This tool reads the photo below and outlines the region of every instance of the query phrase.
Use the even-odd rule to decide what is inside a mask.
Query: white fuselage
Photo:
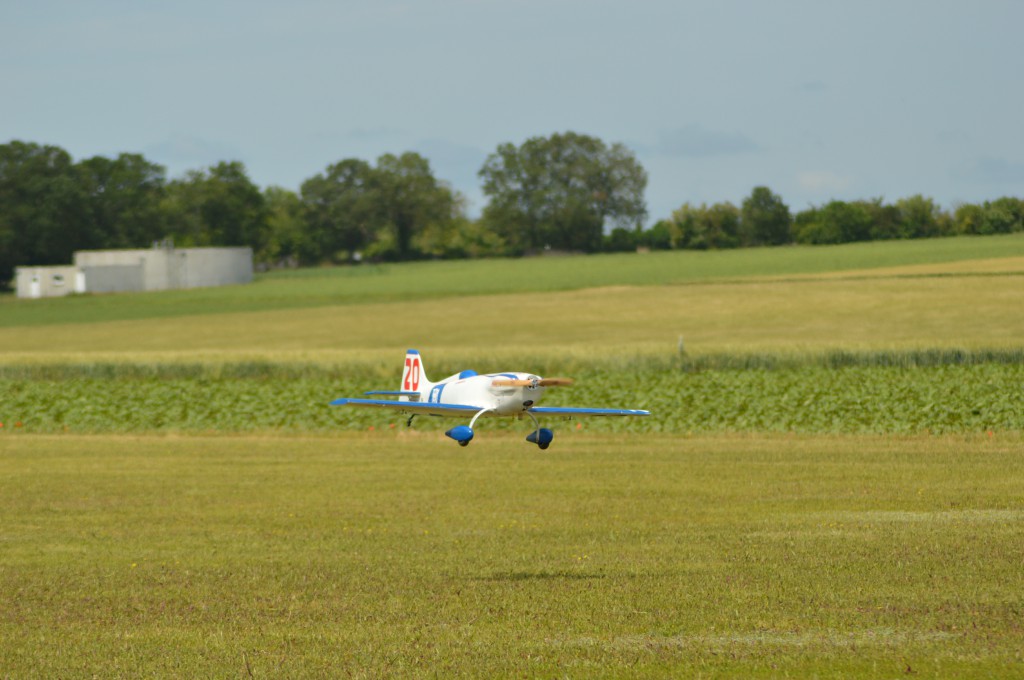
[[[495,386],[493,382],[504,380],[526,380],[534,382],[539,380],[538,376],[527,373],[503,373],[460,377],[465,374],[456,374],[436,383],[426,383],[420,386],[420,401],[428,403],[469,405],[489,410],[492,415],[510,416],[520,414],[539,403],[546,389],[540,386]]]

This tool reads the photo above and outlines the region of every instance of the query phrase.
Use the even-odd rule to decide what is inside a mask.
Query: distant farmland
[[[571,353],[604,356],[676,354],[681,337],[690,354],[845,350],[1018,347],[1024,334],[1024,314],[1018,313],[1024,288],[1024,234],[1010,237],[901,242],[827,248],[788,248],[720,253],[688,253],[415,264],[362,269],[314,270],[263,278],[251,286],[148,294],[2,302],[0,306],[0,339],[5,361],[148,360],[244,360],[341,362],[389,359],[414,345],[434,361]],[[866,268],[868,261],[892,266]]]

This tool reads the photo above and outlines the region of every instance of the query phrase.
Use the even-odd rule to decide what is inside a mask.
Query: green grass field
[[[9,295],[0,296],[0,328],[47,324],[90,323],[262,311],[355,305],[370,302],[420,301],[454,297],[563,291],[612,286],[658,286],[759,277],[784,277],[841,272],[864,272],[941,264],[947,267],[966,261],[1005,260],[987,273],[1024,272],[1024,234],[822,246],[699,252],[683,251],[609,255],[430,262],[274,272],[260,275],[252,285],[131,295],[107,295],[20,301]]]
[[[1024,673],[1024,342],[1024,235],[812,248],[427,263],[273,273],[244,287],[32,301],[0,297],[0,677],[1021,677]],[[546,453],[524,442],[527,423],[480,421],[478,438],[464,450],[440,434],[452,421],[419,420],[413,430],[377,411],[349,412],[326,405],[332,398],[396,387],[405,348],[419,347],[432,379],[469,367],[482,371],[521,369],[577,377],[577,385],[551,393],[545,404],[651,408],[650,418],[560,424]]]
[[[533,292],[519,291],[539,265],[561,274],[560,285],[568,288],[591,258],[519,260],[521,272],[485,275],[483,269],[474,270],[485,286],[461,280],[461,294],[377,302],[369,292],[357,300],[312,306],[308,297],[324,287],[357,280],[346,270],[281,279],[302,285],[292,294],[260,302],[261,308],[229,312],[218,302],[210,302],[209,313],[197,313],[209,297],[249,295],[249,287],[133,295],[84,297],[0,304],[0,345],[7,361],[143,361],[250,360],[338,362],[399,360],[407,347],[418,347],[432,360],[441,360],[573,353],[586,356],[675,355],[681,336],[690,354],[890,349],[1019,347],[1024,333],[1024,257],[972,260],[770,278],[755,276],[725,280],[698,276],[688,283],[615,285],[618,269],[609,268],[599,287]],[[642,272],[644,262],[672,261],[678,268],[693,260],[705,268],[722,257],[733,256],[725,270],[730,273],[747,265],[752,253],[675,253],[596,258],[606,264],[621,260],[630,272]],[[381,277],[391,285],[415,288],[426,269],[445,276],[483,263],[431,263],[392,268],[396,274]],[[890,243],[881,261],[924,259],[916,242]],[[808,266],[816,261],[808,249],[763,249],[754,253],[766,260],[804,255]],[[949,254],[949,243],[974,246],[974,240],[935,241],[932,259]],[[498,282],[509,292],[484,294],[479,291]],[[276,279],[259,281],[251,290],[276,285]],[[996,239],[1004,245],[1024,244],[1021,239]],[[840,265],[853,256],[838,248]],[[167,299],[183,301],[181,306],[162,307]],[[64,324],[49,314],[67,312]],[[498,269],[510,267],[513,261],[497,261]],[[429,275],[421,287],[429,291]]]
[[[2,538],[0,569],[0,675],[7,677],[378,677],[412,676],[469,677],[1019,677],[1024,671],[1024,568],[1024,466],[1021,437],[574,437],[544,455],[499,435],[462,450],[438,436],[382,434],[332,437],[0,437]]]

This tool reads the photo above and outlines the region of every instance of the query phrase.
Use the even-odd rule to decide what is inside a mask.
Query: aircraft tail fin
[[[405,357],[404,368],[400,391],[404,393],[417,393],[422,394],[429,391],[431,384],[426,376],[423,367],[422,359],[418,351],[414,349],[408,349]],[[403,396],[401,400],[408,400],[409,396]]]

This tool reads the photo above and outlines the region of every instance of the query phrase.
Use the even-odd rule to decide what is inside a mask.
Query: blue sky
[[[741,201],[755,185],[768,185],[795,210],[834,199],[930,195],[945,207],[1024,193],[1024,2],[924,0],[742,0],[604,2],[600,0],[268,1],[183,0],[171,3],[132,0],[0,2],[0,143],[14,139],[59,145],[77,158],[134,151],[166,166],[171,177],[224,160],[242,160],[255,183],[293,189],[337,160],[415,150],[429,158],[436,175],[467,195],[474,215],[484,204],[476,172],[498,144],[569,130],[628,145],[649,173],[647,200],[652,222],[686,202]]]

